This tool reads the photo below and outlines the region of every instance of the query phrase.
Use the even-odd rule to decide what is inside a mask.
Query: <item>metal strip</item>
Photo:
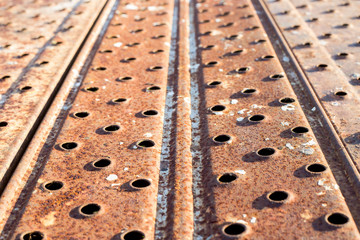
[[[6,184],[42,118],[52,98],[61,84],[63,77],[87,34],[106,1],[81,1],[74,3],[55,2],[49,5],[41,2],[32,4],[16,5],[9,9],[5,8],[3,14],[10,12],[9,25],[5,26],[4,32],[9,37],[2,39],[4,45],[12,43],[9,47],[3,48],[0,56],[6,62],[1,67],[2,72],[10,76],[3,80],[0,105],[1,122],[0,155],[0,193],[4,188]],[[39,38],[39,30],[46,32],[46,36]],[[15,31],[21,26],[27,26],[25,31]]]
[[[352,218],[328,166],[284,73],[255,12],[249,1],[228,1],[220,4],[214,1],[201,1],[196,4],[197,14],[194,0],[191,5],[193,13],[191,56],[191,66],[200,66],[192,72],[193,89],[192,96],[193,110],[198,112],[193,117],[194,174],[194,210],[195,220],[194,239],[241,237],[255,239],[272,238],[277,239],[298,237],[300,232],[303,238],[351,239],[359,237],[355,224],[351,220],[341,228],[335,228],[327,216],[335,212],[341,212]],[[310,173],[313,166],[322,166],[325,171],[318,175]],[[340,217],[344,215],[336,214],[331,216]]]
[[[32,234],[43,234],[48,238],[85,238],[89,237],[123,239],[136,236],[140,238],[154,236],[154,231],[157,185],[159,172],[160,144],[166,82],[172,10],[172,2],[158,3],[154,1],[147,2],[121,3],[104,36],[103,41],[94,47],[99,50],[93,58],[88,72],[82,72],[62,109],[46,142],[29,155],[32,159],[22,160],[26,162],[37,162],[39,168],[30,177],[3,231],[3,237],[14,231],[13,236],[25,237]],[[17,215],[18,207],[23,204],[27,204],[22,215]],[[59,181],[64,183],[59,191],[53,190],[62,184],[53,181]],[[81,91],[77,91],[81,83]],[[110,160],[112,164],[106,167]],[[118,36],[120,30],[123,34]]]

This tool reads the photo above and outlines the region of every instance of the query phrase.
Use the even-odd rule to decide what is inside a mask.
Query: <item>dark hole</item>
[[[267,157],[273,155],[275,153],[275,149],[271,148],[263,148],[259,150],[258,149],[257,154],[260,156]]]
[[[23,240],[40,240],[44,239],[44,234],[38,231],[36,231],[28,233],[23,236]]]
[[[294,133],[301,134],[309,132],[309,129],[305,127],[300,126],[298,127],[293,128],[290,130]]]
[[[118,80],[123,81],[127,81],[132,80],[132,77],[127,76],[125,77],[118,78]]]
[[[158,114],[158,111],[154,110],[147,110],[143,112],[143,115],[146,116],[154,116]]]
[[[271,59],[276,58],[272,55],[266,55],[261,57],[263,59]]]
[[[232,138],[228,135],[219,135],[215,137],[214,136],[214,141],[217,142],[222,143],[227,142]]]
[[[160,90],[161,88],[158,86],[151,86],[153,87],[148,87],[147,90],[150,91]]]
[[[154,50],[150,52],[150,53],[154,54],[164,52],[164,50],[160,49],[156,50]]]
[[[325,171],[326,169],[326,167],[324,165],[316,163],[312,164],[311,164],[306,167],[306,171],[307,170],[312,173],[320,173]]]
[[[279,79],[284,78],[284,75],[280,74],[273,74],[275,75],[271,75],[270,78],[271,79]]]
[[[128,99],[124,98],[119,98],[112,100],[112,101],[116,103],[124,102]]]
[[[215,47],[215,45],[208,45],[203,48],[208,50],[211,49]]]
[[[124,61],[133,61],[137,59],[133,57],[128,58],[124,59]]]
[[[110,165],[111,163],[112,162],[108,159],[102,159],[95,161],[93,164],[94,167],[99,168],[104,168]]]
[[[305,47],[309,47],[313,45],[311,42],[306,42],[302,45]]]
[[[226,38],[226,39],[231,40],[233,40],[237,38],[239,36],[237,35],[231,35],[227,37]]]
[[[94,215],[99,212],[101,208],[100,205],[93,203],[89,204],[88,204],[82,207],[81,207],[80,211],[82,214],[89,215]]]
[[[131,231],[125,234],[123,238],[125,239],[123,240],[140,240],[145,239],[145,235],[144,233],[140,231],[134,230],[135,231]]]
[[[145,179],[138,179],[136,180],[131,182],[131,186],[135,188],[145,188],[151,185],[151,182],[149,180]]]
[[[339,91],[334,94],[337,96],[342,96],[340,97],[345,96],[347,95],[347,93],[343,91]]]
[[[223,111],[227,108],[223,105],[216,105],[210,108],[212,110],[210,111],[218,112]]]
[[[244,4],[244,5],[239,6],[236,8],[241,8],[241,9],[249,7],[249,5],[248,4]]]
[[[0,122],[0,127],[4,127],[8,125],[8,123],[4,121],[2,122]]]
[[[209,23],[211,21],[207,19],[200,22],[201,23]]]
[[[284,97],[286,98],[281,98],[280,101],[282,103],[287,104],[295,102],[295,99],[288,97]]]
[[[215,81],[211,82],[207,85],[212,86],[216,86],[221,84],[221,82],[219,81]]]
[[[239,223],[235,223],[231,224],[226,227],[225,226],[224,233],[226,233],[228,235],[232,236],[236,236],[241,234],[245,232],[246,230],[246,225]]]
[[[252,26],[247,29],[249,30],[255,30],[259,28],[259,26]]]
[[[137,42],[133,42],[135,43],[130,43],[126,45],[130,47],[136,46],[141,44]]]
[[[114,51],[110,50],[101,50],[100,53],[112,53]]]
[[[272,201],[276,202],[280,202],[285,201],[288,197],[289,196],[287,192],[283,191],[276,191],[272,192],[272,193],[268,195],[268,198]]]
[[[45,65],[49,63],[48,61],[43,61],[39,64],[41,65]]]
[[[219,179],[218,178],[219,182],[224,183],[229,183],[235,181],[237,179],[237,175],[233,173],[227,173],[223,174]]]
[[[263,43],[267,41],[263,39],[259,39],[254,42],[256,43]]]
[[[237,50],[235,50],[230,53],[232,54],[239,54],[243,52],[243,50],[241,49]]]
[[[341,57],[346,57],[350,54],[343,52],[341,53],[339,53],[338,56]]]
[[[104,67],[96,67],[95,70],[102,71],[104,71],[108,68]]]
[[[256,92],[256,89],[245,89],[241,92],[244,94],[251,94]]]
[[[164,35],[158,35],[153,37],[155,39],[165,38],[164,37],[166,36]]]
[[[246,15],[242,18],[247,19],[254,17],[254,15],[250,14],[248,15]]]
[[[320,64],[316,66],[319,68],[325,68],[329,66],[326,64]]]
[[[258,122],[264,120],[265,118],[265,116],[263,115],[254,115],[250,117],[249,120],[254,122]]]
[[[10,78],[10,76],[8,75],[6,75],[2,77],[1,80],[4,80]]]
[[[29,86],[25,86],[19,89],[22,91],[26,91],[31,89],[33,87]]]
[[[48,183],[47,183],[43,186],[48,190],[53,191],[61,189],[63,187],[63,183],[59,181],[53,181]]]
[[[330,33],[326,33],[321,36],[325,38],[329,38],[333,35]]]
[[[160,70],[164,68],[160,66],[159,66],[154,66],[149,69],[154,70]]]
[[[70,150],[75,148],[79,145],[75,142],[68,142],[61,144],[61,147],[67,150]]]
[[[347,23],[345,23],[340,26],[344,27],[348,27],[350,25]]]
[[[84,118],[90,115],[89,114],[88,112],[78,112],[74,114],[76,117],[80,118]]]
[[[242,68],[238,68],[237,71],[237,72],[242,73],[244,73],[250,70],[250,67],[240,67]]]
[[[104,126],[104,130],[108,132],[112,132],[117,131],[120,129],[120,126],[116,125],[110,125],[105,127]]]
[[[313,22],[318,21],[318,18],[311,18],[310,21]]]
[[[327,221],[332,224],[337,225],[343,225],[349,222],[349,218],[344,214],[340,213],[333,213],[327,217]]]
[[[86,88],[85,90],[91,92],[95,92],[99,90],[99,88],[97,87],[88,87],[90,88]]]
[[[212,32],[211,31],[207,31],[203,33],[200,34],[204,36],[209,36]]]
[[[216,61],[213,61],[209,62],[205,65],[210,66],[214,66],[218,64],[218,62]]]
[[[155,146],[155,143],[153,141],[149,140],[141,140],[143,141],[139,141],[137,144],[138,146],[143,148],[147,148]]]

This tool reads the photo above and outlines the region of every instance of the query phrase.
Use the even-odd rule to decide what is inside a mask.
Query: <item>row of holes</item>
[[[249,230],[246,224],[238,223],[232,223],[223,227],[222,231],[224,235],[231,237],[237,237],[241,236]],[[342,226],[350,221],[349,219],[345,214],[336,212],[325,216],[325,221],[332,226]],[[285,203],[289,198],[290,194],[285,191],[274,191],[269,193],[268,193],[266,197],[270,203],[279,204]],[[318,163],[314,163],[305,166],[305,171],[310,174],[315,175],[321,174],[328,169],[325,165]],[[218,182],[222,184],[228,184],[236,180],[239,177],[234,173],[225,173],[217,178]],[[268,158],[277,152],[274,148],[263,148],[256,151],[256,154],[260,157]],[[218,144],[231,142],[231,136],[227,135],[219,135],[213,138],[213,141]],[[310,131],[308,128],[300,126],[290,129],[293,134],[304,134]],[[264,115],[257,114],[249,117],[248,120],[251,122],[260,122],[266,119]],[[211,107],[210,106],[210,111],[217,113],[226,110],[226,106],[222,105],[216,105]],[[294,98],[286,97],[279,100],[280,103],[287,104],[295,102]],[[245,95],[252,95],[258,91],[255,89],[245,89],[240,92]],[[236,69],[236,72],[243,73],[250,71],[251,67],[243,67]],[[215,87],[221,84],[221,81],[213,81],[207,84],[210,87]],[[205,64],[206,67],[213,67],[220,63],[216,61],[212,61]],[[284,78],[283,74],[270,75],[270,79],[277,79]],[[341,97],[347,95],[343,91],[339,91],[334,94]],[[261,59],[266,60],[272,59],[274,56],[262,56]],[[215,47],[215,45],[210,45],[205,47],[206,51]],[[318,68],[322,68],[325,66],[319,65]],[[231,36],[234,40],[237,36]],[[236,54],[238,54],[244,51],[242,50]],[[229,15],[229,11],[228,13],[224,15]],[[210,22],[209,20],[204,22]],[[344,54],[340,55],[344,57]]]

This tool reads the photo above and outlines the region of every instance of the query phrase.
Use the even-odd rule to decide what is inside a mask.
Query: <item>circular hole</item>
[[[274,154],[275,154],[275,149],[271,148],[264,148],[260,149],[256,152],[258,156],[264,157],[268,157]]]
[[[284,75],[282,74],[275,74],[268,77],[271,79],[279,79],[284,78]]]
[[[344,58],[348,56],[350,54],[343,52],[339,53],[336,55],[339,57],[343,57]]]
[[[160,49],[156,49],[158,50],[153,50],[149,53],[154,54],[165,52],[163,51],[165,50]]]
[[[306,42],[301,45],[304,47],[310,47],[314,44],[310,42]]]
[[[233,35],[231,35],[225,38],[228,40],[233,40],[237,38],[239,36],[235,34]]]
[[[349,24],[347,23],[345,23],[340,26],[345,28],[349,26]]]
[[[267,41],[263,39],[259,39],[254,41],[256,42],[254,43],[263,43]]]
[[[62,188],[64,184],[62,182],[58,181],[51,181],[53,182],[49,182],[45,184],[44,183],[44,188],[50,191],[54,191],[58,190]]]
[[[75,142],[65,142],[67,143],[62,143],[61,145],[61,149],[62,148],[66,150],[70,150],[74,149],[79,145]]]
[[[97,87],[89,87],[84,89],[87,91],[90,92],[95,92],[99,90],[99,88]]]
[[[149,68],[151,69],[149,70],[153,70],[154,71],[163,69],[163,67],[161,66],[154,66]]]
[[[318,18],[311,18],[310,21],[313,22],[318,21]]]
[[[202,21],[201,21],[198,23],[204,24],[205,23],[209,23],[211,21],[207,19]]]
[[[233,223],[228,225],[223,228],[223,233],[228,236],[232,237],[236,237],[242,235],[247,230],[247,226],[245,224],[239,223]]]
[[[206,36],[212,35],[210,34],[213,32],[209,31],[205,31],[207,32],[201,33],[201,35]]]
[[[121,81],[128,81],[133,79],[133,78],[129,76],[124,76],[126,77],[120,77],[116,80]]]
[[[156,91],[162,89],[158,86],[150,86],[152,87],[148,87],[147,90],[148,91],[152,92],[150,91]]]
[[[22,236],[22,240],[40,240],[44,239],[44,234],[42,232],[38,231],[33,231],[35,232],[30,232],[25,234]]]
[[[298,134],[303,134],[309,132],[309,129],[305,127],[299,126],[297,127],[295,127],[291,129],[292,132]]]
[[[227,108],[223,105],[216,105],[210,108],[210,110],[214,112],[220,112],[225,110]]]
[[[245,51],[242,49],[237,49],[239,50],[235,50],[231,52],[232,55],[239,54]]]
[[[78,112],[74,113],[74,116],[78,118],[85,118],[89,116],[90,114],[87,112]]]
[[[256,92],[258,90],[254,89],[246,89],[242,90],[242,93],[245,94],[252,94]]]
[[[120,126],[118,125],[110,125],[103,128],[103,130],[107,132],[114,132],[119,130],[120,128]]]
[[[217,65],[219,63],[216,61],[212,61],[207,63],[206,62],[206,66],[211,66],[209,67]]]
[[[1,78],[0,80],[2,81],[10,78],[10,76],[8,75],[6,75],[2,77]]]
[[[147,179],[138,179],[134,180],[130,182],[130,186],[136,189],[140,189],[148,187],[151,185],[151,181]]]
[[[112,102],[114,103],[118,103],[125,102],[128,100],[125,98],[116,98],[118,99],[113,99]]]
[[[91,216],[95,215],[99,212],[101,208],[100,205],[99,205],[95,203],[90,203],[85,205],[80,208],[80,213],[83,215],[87,216]]]
[[[213,140],[214,142],[219,143],[226,143],[230,142],[231,138],[229,135],[219,135],[213,138]]]
[[[126,58],[121,61],[125,62],[135,61],[137,59],[134,57],[128,57],[130,58]]]
[[[33,87],[29,86],[25,86],[19,89],[22,91],[26,91],[31,89]]]
[[[215,45],[206,45],[208,46],[204,46],[203,49],[209,50],[215,47]]]
[[[242,68],[238,68],[236,71],[239,73],[245,73],[249,71],[250,71],[250,67],[240,67]]]
[[[98,52],[103,53],[112,53],[114,51],[110,50],[101,50]]]
[[[254,15],[252,14],[248,14],[250,15],[246,15],[242,18],[244,19],[248,19],[254,17]]]
[[[252,122],[259,122],[265,119],[265,116],[263,115],[254,115],[250,117],[249,116],[249,121]]]
[[[252,26],[248,28],[246,29],[248,30],[254,30],[259,29],[259,26]]]
[[[94,68],[96,71],[104,71],[108,68],[104,67],[98,67]]]
[[[147,148],[154,147],[155,145],[155,143],[151,140],[142,140],[136,143],[138,144],[135,144],[139,147],[143,148]]]
[[[278,203],[282,203],[284,202],[289,198],[289,194],[287,192],[283,191],[274,191],[270,193],[267,196],[267,197],[270,201]]]
[[[295,99],[289,97],[285,97],[283,98],[282,98],[278,101],[281,103],[285,104],[289,104],[295,102]]]
[[[1,122],[0,123],[0,127],[5,127],[9,124],[7,122],[3,121]]]
[[[260,58],[263,60],[268,60],[276,58],[272,55],[265,55]]]
[[[131,43],[127,44],[128,47],[132,47],[140,45],[140,43],[136,42]]]
[[[335,92],[335,95],[341,97],[343,97],[347,95],[347,92],[343,91],[339,91]]]
[[[166,36],[164,35],[157,35],[152,38],[157,39],[163,38]]]
[[[154,110],[145,110],[147,111],[143,111],[142,114],[142,115],[147,116],[153,116],[158,115],[158,111]]]
[[[350,221],[349,217],[342,213],[336,212],[337,213],[333,213],[326,215],[325,219],[327,220],[325,221],[331,225],[339,227],[344,225]]]
[[[328,65],[326,64],[320,64],[316,66],[318,67],[316,68],[324,69],[328,67]]]
[[[325,33],[321,36],[324,38],[329,38],[333,35],[330,33]]]
[[[101,159],[99,160],[98,160],[92,163],[92,164],[95,168],[99,168],[99,169],[107,167],[111,164],[111,161],[108,159]]]
[[[221,81],[213,81],[207,84],[210,86],[216,86],[221,84]]]
[[[321,164],[317,163],[312,163],[314,164],[310,164],[305,167],[305,170],[310,173],[315,174],[319,174],[325,171],[326,171],[327,167]]]
[[[143,232],[136,230],[132,231],[130,231],[124,234],[123,239],[124,240],[140,240],[145,239],[145,234]]]
[[[237,175],[233,173],[226,173],[222,175],[218,178],[218,181],[221,183],[229,183],[235,181],[237,179]]]

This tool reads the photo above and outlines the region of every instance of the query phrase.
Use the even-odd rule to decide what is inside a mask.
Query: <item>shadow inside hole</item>
[[[312,226],[315,229],[313,230],[324,232],[329,231],[333,231],[339,228],[327,224],[325,220],[325,216],[322,216],[313,221]]]

